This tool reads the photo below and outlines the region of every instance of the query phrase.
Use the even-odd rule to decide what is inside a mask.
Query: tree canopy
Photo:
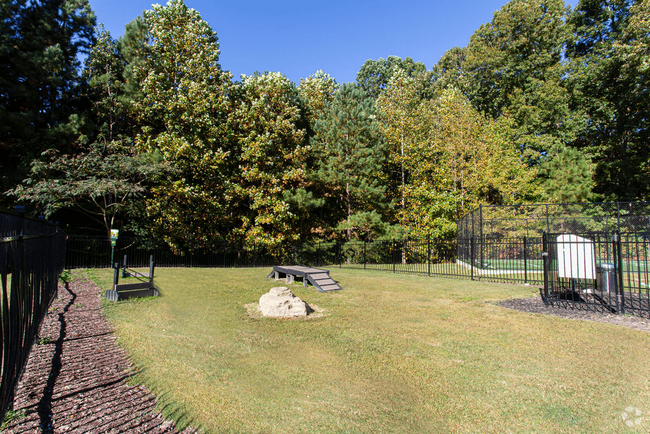
[[[452,47],[434,66],[393,55],[361,64],[355,83],[341,83],[321,70],[294,84],[280,72],[256,73],[236,80],[221,66],[218,35],[198,13],[179,0],[153,6],[126,26],[124,36],[116,40],[96,22],[87,0],[7,0],[0,6],[0,141],[3,204],[26,203],[32,211],[63,219],[70,231],[107,233],[112,227],[164,240],[178,252],[208,250],[217,243],[278,249],[305,240],[341,241],[397,236],[454,237],[456,219],[480,204],[645,200],[650,197],[649,128],[650,2],[625,0],[582,0],[572,9],[562,0],[511,0],[475,31],[466,47]]]

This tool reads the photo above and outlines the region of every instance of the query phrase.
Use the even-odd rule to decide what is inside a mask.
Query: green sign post
[[[113,229],[112,228],[110,237],[111,241],[111,264],[112,268],[114,265],[114,261],[113,263],[114,257],[114,250],[119,234],[119,230],[115,229]]]

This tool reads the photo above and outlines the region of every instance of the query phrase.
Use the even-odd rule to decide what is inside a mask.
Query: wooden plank
[[[328,284],[333,284],[337,283],[333,280],[331,279],[316,279],[318,280],[314,280],[317,284],[321,285]]]
[[[124,291],[143,289],[149,289],[154,287],[154,284],[151,282],[139,282],[141,283],[119,284],[114,287],[117,292]]]
[[[336,290],[341,290],[340,286],[337,284],[331,284],[329,285],[325,285],[321,286],[321,290],[325,291]]]
[[[296,266],[274,266],[273,269],[274,271],[278,271],[282,273],[286,273],[298,275],[303,276],[307,274],[323,273],[323,272],[327,273],[327,270],[318,269],[310,267]]]
[[[315,280],[324,279],[331,279],[331,277],[327,274],[323,273],[319,273],[317,274],[311,274],[310,277]]]

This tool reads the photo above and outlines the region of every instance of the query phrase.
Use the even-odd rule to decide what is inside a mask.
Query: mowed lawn
[[[286,285],[265,278],[271,269],[156,269],[156,284],[162,295],[157,298],[106,304],[105,311],[115,326],[120,344],[129,351],[137,371],[133,381],[147,385],[159,398],[159,404],[166,416],[209,432],[321,433],[434,432],[474,433],[535,432],[650,432],[650,334],[612,325],[518,312],[497,306],[494,300],[537,295],[538,288],[331,268],[331,276],[343,286],[343,291],[325,294],[298,284],[289,285],[295,295],[325,311],[325,316],[303,320],[252,318],[244,305],[258,301],[271,287]],[[112,270],[92,270],[88,272],[105,290],[110,284]]]

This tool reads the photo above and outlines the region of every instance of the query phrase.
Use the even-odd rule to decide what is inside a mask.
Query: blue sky
[[[249,75],[257,71],[280,71],[298,85],[301,78],[322,70],[342,83],[354,81],[358,71],[366,60],[395,55],[403,58],[410,57],[425,64],[429,70],[449,48],[467,45],[470,37],[479,26],[490,21],[495,11],[507,4],[506,0],[424,0],[411,1],[361,0],[305,1],[285,0],[263,1],[256,0],[236,1],[185,0],[185,4],[197,10],[217,33],[221,49],[220,60],[223,69],[231,71],[237,80],[241,74]],[[103,23],[115,38],[123,34],[125,24],[151,7],[152,0],[89,0],[99,23]]]

